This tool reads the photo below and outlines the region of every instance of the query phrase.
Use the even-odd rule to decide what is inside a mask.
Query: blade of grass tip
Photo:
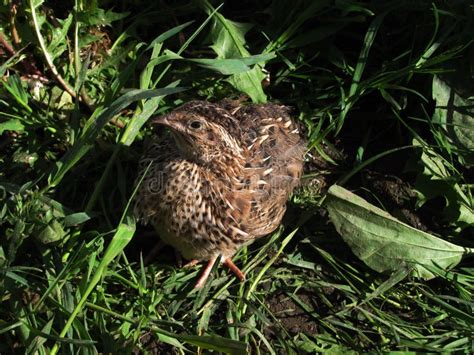
[[[361,302],[358,306],[360,306],[368,302],[384,293],[389,290],[403,280],[408,276],[409,276],[413,269],[414,268],[404,266],[397,270],[398,271],[393,272],[391,276],[381,284]]]
[[[141,293],[145,293],[147,288],[147,283],[145,267],[142,253],[140,253],[140,281],[139,283],[140,287],[140,291]],[[127,265],[129,265],[128,262]]]
[[[63,338],[69,330],[75,319],[83,307],[88,297],[100,280],[105,272],[106,268],[125,247],[131,239],[135,231],[135,223],[132,217],[128,215],[124,215],[124,217],[127,221],[124,223],[121,221],[114,236],[106,250],[103,258],[100,262],[85,291],[80,300],[74,309],[64,327],[58,337]],[[51,354],[56,354],[59,349],[58,343],[56,343],[51,351]]]
[[[148,45],[147,50],[152,49],[156,44],[160,44],[171,37],[180,32],[185,28],[194,23],[194,21],[190,21],[183,24],[177,26],[163,33],[158,36]]]
[[[30,343],[26,350],[26,353],[31,354],[44,354],[46,353],[42,345],[47,341],[47,339],[39,336],[35,340]],[[46,334],[50,334],[52,326],[54,321],[54,317],[52,317],[43,327],[40,331]]]
[[[126,146],[130,146],[132,144],[139,132],[142,127],[153,113],[155,112],[164,96],[158,96],[150,99],[143,103],[142,111],[137,114],[135,113],[127,125],[120,139],[120,143]],[[164,88],[175,88],[179,85],[180,81],[178,80],[169,84]]]
[[[424,51],[415,65],[416,68],[419,68],[429,57],[439,45],[440,44],[439,42],[436,46],[435,40],[438,33],[439,27],[439,12],[435,4],[433,2],[432,5],[432,9],[434,17],[435,23],[433,34]],[[428,56],[425,55],[428,54]]]
[[[159,58],[163,44],[164,43],[156,43],[153,47],[149,62],[140,74],[140,89],[149,89],[150,87],[151,79],[155,65],[150,65],[151,61],[157,58]]]
[[[18,51],[7,60],[1,65],[0,66],[0,77],[4,78],[4,74],[7,69],[10,65],[10,64],[13,65],[17,63],[12,63],[15,61],[20,58],[21,52],[27,47],[23,48]],[[18,61],[20,61],[19,59]]]
[[[147,64],[145,68],[140,75],[140,89],[146,89],[153,88],[157,85],[150,85],[153,72],[154,68],[159,64],[165,61],[175,59],[180,57],[178,56],[175,57],[171,55],[164,54],[160,56],[159,55],[163,46],[163,42],[181,31],[195,21],[191,21],[175,27],[163,33],[158,36],[150,43],[146,49],[147,51],[151,49],[152,53]],[[140,109],[140,107],[137,107],[136,114]]]
[[[256,328],[251,328],[251,331],[257,335],[258,337],[264,344],[267,348],[270,354],[275,355],[277,354],[267,339],[261,331]]]
[[[409,146],[405,146],[399,147],[385,151],[374,156],[361,163],[358,165],[347,174],[345,175],[336,182],[336,184],[343,186],[350,178],[370,164],[379,159],[385,156],[405,149],[412,148],[417,148],[416,146],[412,145],[407,145]]]
[[[387,12],[386,11],[375,18],[370,25],[365,36],[362,48],[360,52],[356,66],[347,98],[342,103],[343,107],[339,117],[335,134],[338,134],[345,120],[346,115],[357,100],[356,94],[359,89],[361,78],[365,68],[370,50],[375,39],[378,30]]]
[[[119,140],[119,144],[115,145],[112,155],[109,159],[99,181],[97,183],[85,209],[85,213],[92,211],[101,193],[107,179],[123,146],[130,146],[147,120],[154,112],[165,95],[151,98],[144,103],[142,111],[138,114],[133,116],[131,120],[128,123]],[[165,88],[175,88],[180,83],[177,81],[170,84]]]
[[[205,20],[198,28],[189,38],[182,46],[177,52],[178,55],[182,54],[184,51],[197,36],[204,28],[217,12],[224,4],[223,2],[222,4],[218,6],[215,10],[211,12]],[[171,66],[171,63],[164,68],[162,72],[153,84],[153,87],[156,87],[158,83],[159,83]]]
[[[245,296],[245,300],[249,300],[256,287],[266,272],[270,267],[277,259],[281,254],[286,246],[292,239],[298,230],[298,228],[296,228],[283,240],[281,245],[277,252],[273,255],[271,259],[265,264],[257,275],[252,281],[248,290]],[[242,314],[245,314],[247,307],[247,303],[244,303],[242,309]]]
[[[100,113],[100,115],[90,123],[74,145],[71,148],[56,164],[49,175],[48,182],[48,187],[51,188],[57,186],[64,176],[89,150],[93,145],[95,139],[108,121],[133,102],[147,98],[173,94],[186,90],[183,88],[165,88],[153,90],[132,90],[126,93],[113,102],[110,107]]]
[[[433,12],[435,20],[435,28],[432,37],[428,43],[423,53],[415,64],[415,68],[419,69],[419,68],[423,66],[426,62],[441,45],[445,42],[447,38],[458,25],[459,24],[455,22],[449,29],[444,28],[441,32],[442,33],[440,38],[437,42],[435,40],[439,30],[439,11],[435,4],[432,3],[433,8]],[[408,77],[407,81],[409,81],[413,75],[411,72]]]
[[[84,246],[84,241],[80,246],[75,248],[75,253],[69,258],[68,262],[64,265],[62,269],[57,276],[50,284],[46,291],[43,294],[40,299],[35,305],[32,311],[32,313],[36,313],[39,308],[40,307],[41,307],[44,301],[49,295],[53,290],[62,278],[64,274],[68,271],[70,266],[73,264],[80,253],[83,246]]]
[[[127,204],[116,231],[102,258],[83,295],[71,314],[65,325],[59,335],[60,338],[63,338],[69,330],[78,314],[82,309],[87,300],[88,297],[103,276],[107,267],[126,246],[134,235],[135,229],[135,221],[133,217],[129,212],[130,205],[143,179],[151,165],[151,163],[145,171],[145,173],[134,190],[132,195]],[[57,341],[52,349],[50,354],[53,355],[57,353],[59,349],[59,344]]]
[[[15,321],[11,323],[2,324],[3,326],[3,328],[0,328],[0,335],[4,333],[8,332],[17,328],[23,325],[23,323],[20,319],[20,321]]]

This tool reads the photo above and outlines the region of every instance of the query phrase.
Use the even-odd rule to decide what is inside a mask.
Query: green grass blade
[[[133,102],[136,101],[153,97],[169,95],[184,91],[184,88],[163,88],[165,89],[147,90],[132,90],[126,93],[116,100],[105,110],[99,114],[97,118],[90,122],[81,136],[73,147],[57,163],[55,167],[50,174],[48,180],[50,187],[57,186],[67,172],[87,153],[94,143],[95,139],[108,121]]]
[[[69,330],[78,314],[82,311],[83,307],[89,296],[104,274],[107,267],[114,259],[125,247],[129,243],[135,232],[135,223],[132,217],[128,218],[127,219],[126,223],[120,223],[109,245],[106,250],[104,255],[93,275],[85,291],[80,300],[74,309],[65,325],[59,335],[60,338],[64,337]],[[58,343],[56,343],[52,349],[51,354],[56,354],[59,349]]]
[[[177,26],[163,33],[158,36],[148,45],[147,49],[151,49],[155,47],[156,44],[162,43],[168,39],[182,31],[194,22],[195,21],[190,21],[183,24]]]
[[[366,66],[370,50],[374,42],[378,30],[387,13],[383,13],[375,18],[370,25],[366,33],[361,51],[354,71],[351,85],[347,97],[342,104],[342,110],[339,116],[335,134],[337,134],[341,129],[344,123],[346,115],[355,103],[359,95],[355,95],[362,89],[360,87],[362,75]]]

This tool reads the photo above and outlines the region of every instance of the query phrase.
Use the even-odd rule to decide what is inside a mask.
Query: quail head
[[[215,262],[218,258],[242,281],[245,276],[233,262],[231,258],[241,246],[270,233],[278,227],[285,211],[287,199],[299,181],[302,173],[305,144],[297,125],[291,118],[286,107],[275,104],[253,104],[243,105],[235,101],[225,100],[219,103],[212,103],[204,101],[191,101],[168,114],[153,119],[152,124],[169,127],[169,133],[154,135],[139,164],[139,176],[137,181],[141,181],[136,198],[135,213],[142,222],[152,224],[163,241],[172,246],[193,263],[200,261],[208,262],[196,285],[201,286],[206,280]]]

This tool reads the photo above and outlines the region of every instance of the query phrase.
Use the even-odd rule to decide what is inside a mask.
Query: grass
[[[305,1],[225,2],[101,2],[76,0],[73,4],[54,1],[22,3],[3,1],[0,7],[0,76],[0,353],[205,353],[210,350],[233,353],[374,352],[407,351],[472,353],[474,268],[469,255],[450,270],[435,264],[428,270],[437,277],[427,281],[414,275],[410,264],[379,274],[357,258],[329,221],[324,202],[328,186],[337,182],[415,227],[467,249],[473,247],[474,200],[472,196],[473,170],[473,7],[465,2],[390,1],[377,3],[340,1]],[[133,195],[137,162],[150,133],[145,121],[192,99],[218,100],[243,94],[255,102],[274,101],[288,104],[309,130],[306,182],[293,197],[280,230],[240,251],[234,260],[248,276],[241,284],[222,268],[214,268],[210,281],[200,291],[192,288],[200,268],[179,269],[167,248],[148,266],[142,259],[158,239],[150,228],[136,224],[128,208]]]

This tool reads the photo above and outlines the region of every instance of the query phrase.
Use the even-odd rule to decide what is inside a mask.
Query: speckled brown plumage
[[[139,180],[143,177],[136,199],[135,212],[142,221],[153,225],[164,242],[174,247],[188,260],[210,261],[197,286],[204,282],[216,258],[221,254],[223,262],[242,279],[243,275],[230,259],[242,245],[275,230],[279,224],[285,211],[288,197],[298,183],[302,173],[305,145],[297,126],[290,117],[286,107],[274,104],[244,105],[231,101],[226,101],[216,104],[203,101],[191,101],[168,114],[154,119],[152,123],[168,126],[170,134],[155,135],[139,164]]]

